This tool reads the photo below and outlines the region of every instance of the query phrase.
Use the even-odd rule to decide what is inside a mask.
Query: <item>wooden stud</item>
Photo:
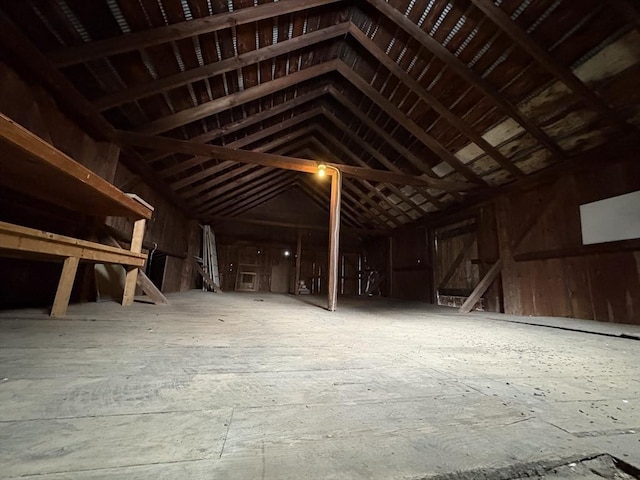
[[[60,317],[65,315],[66,313],[70,297],[76,274],[79,262],[79,257],[67,257],[64,262],[62,272],[59,281],[51,313],[51,317]]]
[[[299,290],[301,262],[302,244],[302,232],[299,228],[297,231],[297,240],[296,255],[295,264],[294,295],[299,295]]]

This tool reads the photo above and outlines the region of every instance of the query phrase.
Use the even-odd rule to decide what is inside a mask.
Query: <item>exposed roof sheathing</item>
[[[275,2],[260,0],[27,0],[0,4],[4,21],[12,22],[114,129],[253,151],[339,163],[446,181],[410,186],[349,177],[344,183],[345,222],[351,227],[377,229],[399,226],[463,200],[470,190],[495,188],[570,159],[591,148],[637,132],[640,121],[640,39],[636,7],[628,0],[605,2],[594,0],[282,0]],[[294,187],[300,189],[320,204],[327,198],[326,190],[306,174],[232,161],[139,149],[145,165],[145,174],[177,196],[193,215],[205,221],[222,216],[235,216]],[[448,188],[463,183],[470,189]]]

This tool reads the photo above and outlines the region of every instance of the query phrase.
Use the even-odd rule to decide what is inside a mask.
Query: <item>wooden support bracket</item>
[[[502,268],[503,262],[500,258],[492,267],[482,279],[464,303],[459,309],[459,313],[469,313],[488,289],[500,273]]]

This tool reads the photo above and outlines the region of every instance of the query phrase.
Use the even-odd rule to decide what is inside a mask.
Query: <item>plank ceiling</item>
[[[2,24],[18,31],[42,54],[51,78],[61,74],[82,97],[83,115],[92,115],[109,128],[292,157],[340,163],[420,177],[422,185],[394,184],[344,176],[343,213],[346,225],[362,229],[393,228],[409,222],[548,167],[570,161],[582,151],[637,133],[640,117],[640,42],[637,11],[631,0],[352,0],[24,0],[0,2]],[[328,189],[310,174],[217,159],[130,148],[124,154],[135,157],[146,178],[201,221],[240,214],[291,189],[300,189],[321,205],[328,206]]]

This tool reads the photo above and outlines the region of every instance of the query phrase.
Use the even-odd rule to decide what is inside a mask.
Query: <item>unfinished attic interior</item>
[[[640,4],[627,0],[0,0],[0,479],[405,479],[640,479]]]

